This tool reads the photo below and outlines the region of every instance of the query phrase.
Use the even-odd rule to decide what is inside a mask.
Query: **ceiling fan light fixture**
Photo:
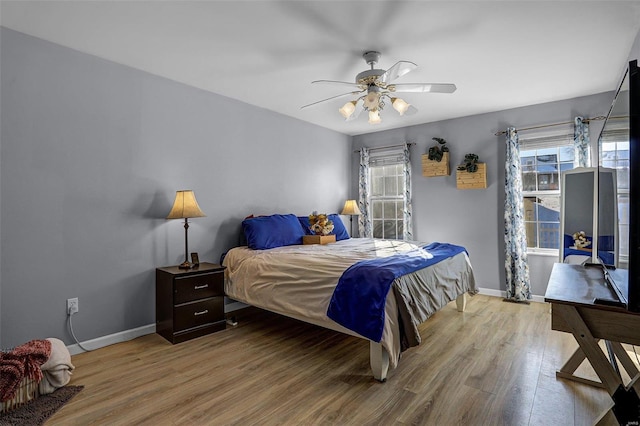
[[[402,116],[408,110],[411,105],[407,103],[407,102],[400,98],[391,98],[391,102],[394,109]]]
[[[378,124],[382,122],[382,120],[377,109],[373,110],[370,110],[369,113],[369,118],[368,122],[371,124]]]
[[[343,105],[339,110],[341,114],[345,119],[349,119],[354,112],[357,101],[350,101]]]
[[[346,103],[338,110],[347,122],[356,120],[364,110],[369,112],[369,124],[378,124],[382,122],[381,113],[387,103],[391,103],[400,116],[409,116],[417,113],[417,109],[403,99],[396,97],[395,93],[453,93],[456,89],[456,85],[448,83],[404,83],[396,84],[395,80],[417,68],[415,63],[408,61],[399,61],[386,70],[375,68],[380,58],[380,53],[376,51],[368,51],[363,53],[363,57],[370,68],[357,74],[354,82],[327,80],[316,80],[311,83],[330,83],[336,85],[349,87],[352,91],[333,96],[301,107],[302,109],[340,98],[357,95],[357,99]]]
[[[365,96],[363,105],[366,109],[371,110],[377,109],[379,104],[380,93],[378,92],[371,91]]]

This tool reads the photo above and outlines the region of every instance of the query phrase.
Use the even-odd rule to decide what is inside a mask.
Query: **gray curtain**
[[[505,185],[505,204],[504,208],[505,228],[505,251],[506,291],[508,300],[519,302],[525,302],[531,299],[530,283],[527,250],[526,231],[524,223],[524,213],[520,153],[517,130],[512,127],[507,129],[506,144]]]
[[[575,156],[574,157],[574,167],[590,167],[590,154],[589,150],[590,144],[588,123],[583,122],[583,117],[578,116],[574,120],[574,141],[573,143]]]
[[[412,223],[412,204],[411,175],[412,171],[411,167],[409,145],[405,143],[403,153],[404,175],[405,199],[405,204],[403,212],[404,216],[403,239],[406,240],[413,240]]]
[[[369,181],[369,149],[363,146],[360,150],[359,181],[359,207],[361,214],[358,219],[359,231],[359,237],[368,238],[372,238],[373,235],[372,226],[370,215],[369,196],[370,192]]]

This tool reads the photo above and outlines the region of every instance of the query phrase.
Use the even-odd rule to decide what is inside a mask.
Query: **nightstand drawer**
[[[174,307],[174,331],[176,332],[206,324],[224,320],[224,299],[219,297],[215,297],[201,301],[182,305]]]
[[[174,303],[178,304],[210,297],[223,295],[224,273],[206,273],[208,274],[194,275],[175,279],[174,298]]]

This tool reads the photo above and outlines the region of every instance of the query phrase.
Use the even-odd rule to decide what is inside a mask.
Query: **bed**
[[[380,381],[385,381],[389,369],[397,366],[402,351],[419,344],[421,339],[417,326],[451,301],[456,300],[459,311],[464,309],[465,295],[477,293],[473,272],[466,249],[457,250],[456,254],[437,259],[438,250],[445,246],[415,242],[348,237],[339,218],[335,217],[337,239],[336,243],[304,245],[298,237],[287,236],[283,240],[294,244],[284,244],[280,241],[257,245],[252,230],[246,228],[256,225],[253,219],[242,222],[249,245],[234,248],[228,251],[222,263],[226,266],[225,292],[227,296],[240,302],[351,335],[370,340],[370,359],[373,376]],[[415,254],[438,262],[425,267],[403,273],[392,280],[390,289],[385,293],[381,303],[364,302],[369,295],[359,296],[360,313],[355,309],[341,309],[336,297],[340,289],[349,289],[357,286],[344,287],[348,273],[367,263],[375,272],[379,266],[374,262],[388,262]],[[340,312],[355,315],[375,313],[378,308],[382,315],[373,315],[379,323],[379,334],[355,327],[340,317]],[[279,225],[267,227],[270,232],[282,236],[284,230]],[[290,227],[295,228],[293,219],[304,220],[287,214]],[[302,235],[309,233],[303,226]],[[431,251],[422,247],[432,247]],[[259,218],[264,222],[271,220]]]

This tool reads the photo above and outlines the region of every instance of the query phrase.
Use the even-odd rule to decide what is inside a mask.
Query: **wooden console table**
[[[640,412],[638,397],[640,393],[639,371],[620,343],[640,345],[640,314],[630,312],[622,308],[593,303],[596,298],[613,301],[617,300],[615,294],[605,283],[602,271],[597,267],[589,267],[573,264],[556,263],[552,270],[544,300],[551,303],[551,329],[572,333],[580,346],[556,374],[556,377],[572,380],[606,389],[611,396],[614,403],[611,409],[620,424],[630,424],[639,420]],[[586,357],[601,381],[599,382],[575,376],[575,372]],[[616,363],[616,358],[631,378],[629,383],[625,385]],[[608,357],[602,347],[597,343],[605,339]],[[607,415],[606,411],[599,419]]]

